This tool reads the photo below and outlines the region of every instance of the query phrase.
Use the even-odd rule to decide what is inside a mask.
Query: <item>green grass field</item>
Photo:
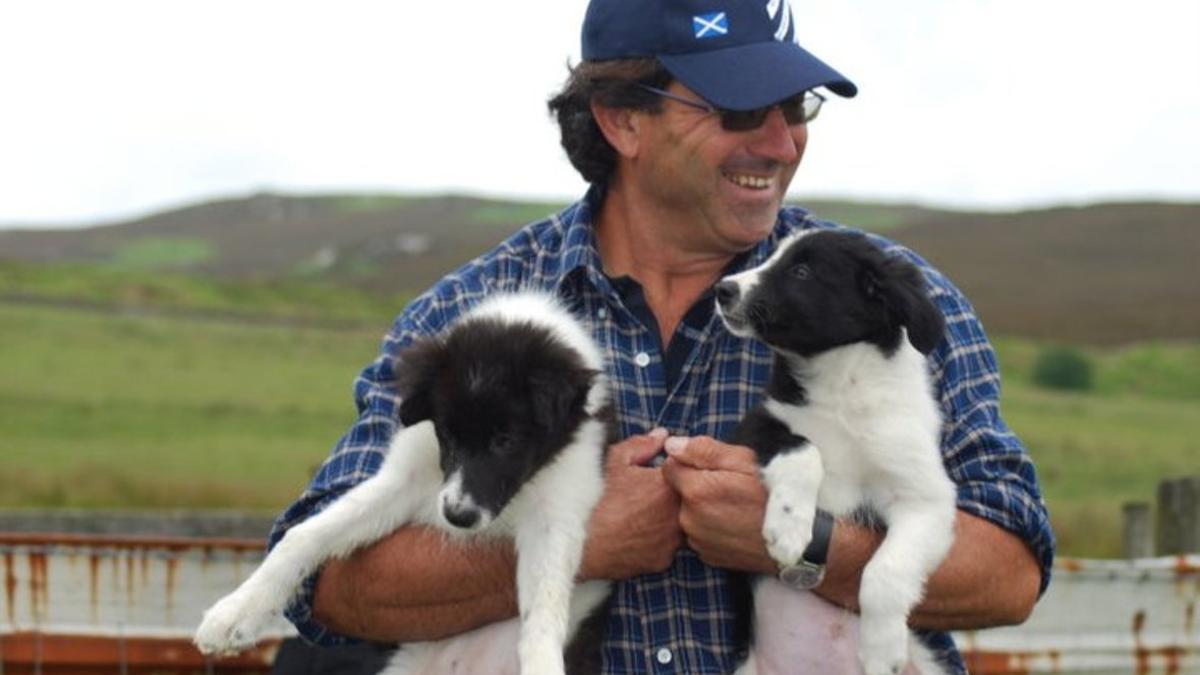
[[[337,437],[354,418],[350,388],[358,369],[373,358],[386,323],[371,331],[248,325],[222,321],[113,315],[108,313],[0,304],[0,507],[223,507],[275,510],[296,495]]]
[[[292,500],[354,416],[350,389],[355,375],[373,357],[392,312],[354,310],[368,328],[328,328],[281,325],[251,325],[235,321],[154,316],[0,303],[0,507],[215,507],[276,511]],[[1196,472],[1200,441],[1200,344],[1155,344],[1089,353],[1098,369],[1095,392],[1085,394],[1054,393],[1031,385],[1029,373],[1038,344],[1009,339],[997,341],[1006,380],[1004,411],[1008,423],[1022,436],[1036,461],[1064,555],[1102,557],[1118,555],[1121,505],[1126,500],[1152,500],[1159,479]],[[321,304],[314,301],[305,313],[320,312]]]

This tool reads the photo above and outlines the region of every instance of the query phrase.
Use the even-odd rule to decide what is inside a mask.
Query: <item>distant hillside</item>
[[[990,332],[1098,344],[1110,344],[1150,338],[1200,339],[1200,286],[1195,269],[1200,261],[1200,204],[1103,204],[1084,208],[1062,208],[1007,214],[980,214],[916,223],[894,233],[897,239],[914,248],[952,278],[965,291],[976,306]]]
[[[920,252],[951,276],[971,296],[991,332],[1097,343],[1117,343],[1149,338],[1186,339],[1200,337],[1200,285],[1192,273],[1200,248],[1200,204],[1118,204],[1000,214],[956,212],[905,205],[818,201],[806,204],[822,217],[890,235]],[[290,280],[332,282],[390,296],[415,292],[497,242],[523,224],[558,210],[563,205],[519,203],[454,196],[424,197],[377,195],[295,196],[262,194],[183,207],[124,223],[76,230],[0,230],[0,262],[93,264],[143,272],[167,270],[225,281],[286,282]]]
[[[124,223],[78,230],[34,231],[0,231],[0,259],[47,262],[99,262],[134,268],[154,268],[193,272],[225,279],[326,278],[375,290],[414,292],[502,239],[519,224],[557,210],[561,205],[522,204],[450,196],[415,198],[387,195],[291,196],[260,194],[251,197],[216,201],[173,210]]]

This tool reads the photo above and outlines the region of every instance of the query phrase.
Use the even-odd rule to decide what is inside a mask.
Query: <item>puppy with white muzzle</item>
[[[945,671],[907,628],[907,616],[923,595],[925,581],[951,548],[955,515],[955,487],[945,471],[940,450],[941,417],[928,373],[927,356],[942,338],[945,320],[927,295],[922,272],[906,260],[889,256],[860,234],[836,230],[810,230],[789,237],[762,266],[727,278],[716,286],[718,313],[734,335],[762,340],[775,354],[765,401],[746,416],[730,442],[755,449],[768,497],[762,532],[767,550],[780,567],[779,580],[757,578],[751,585],[743,574],[735,584],[741,642],[753,646],[738,674],[850,672],[860,666],[867,675],[934,674]],[[882,543],[862,572],[858,619],[805,592],[821,583],[834,519],[865,515],[887,529]],[[843,621],[857,632],[856,654],[837,664],[837,647],[827,643],[803,644],[772,623],[784,621],[787,603],[799,603],[810,609],[789,614],[799,621]]]
[[[384,672],[390,675],[434,673],[553,675],[598,672],[609,582],[595,581],[576,584],[588,519],[603,490],[603,456],[611,440],[611,412],[602,356],[585,329],[550,296],[530,292],[492,296],[457,320],[444,333],[418,341],[398,355],[401,429],[395,433],[380,471],[344,494],[326,509],[288,531],[256,571],[240,587],[207,610],[194,640],[204,654],[230,652],[253,645],[270,618],[281,614],[304,580],[328,559],[343,556],[408,524],[432,525],[455,537],[511,537],[517,549],[517,592],[520,617],[440,641],[403,645]]]

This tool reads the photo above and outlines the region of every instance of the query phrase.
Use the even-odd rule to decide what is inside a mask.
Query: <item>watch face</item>
[[[783,568],[779,574],[779,578],[782,582],[790,587],[805,590],[813,589],[822,581],[825,570],[824,566],[807,563],[803,561],[797,564]]]

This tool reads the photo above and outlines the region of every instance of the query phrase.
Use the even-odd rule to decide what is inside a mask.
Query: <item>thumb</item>
[[[608,466],[643,466],[649,463],[662,449],[664,441],[668,438],[667,429],[657,428],[647,434],[632,436],[614,445],[608,450]]]
[[[700,470],[719,470],[753,474],[758,470],[756,454],[750,448],[722,443],[705,435],[695,437],[672,437],[667,439],[663,448],[671,458],[680,463]]]

